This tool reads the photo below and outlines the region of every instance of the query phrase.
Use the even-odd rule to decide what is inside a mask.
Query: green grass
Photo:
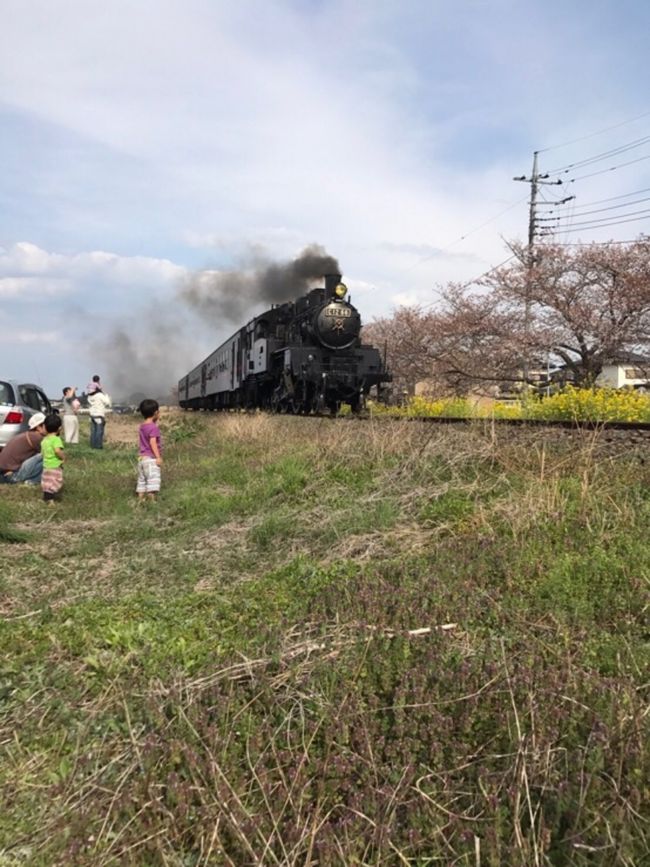
[[[255,416],[167,416],[163,490],[158,502],[138,505],[134,497],[136,419],[111,420],[110,430],[126,435],[97,453],[82,445],[71,451],[62,502],[48,509],[35,489],[0,488],[0,544],[5,566],[0,575],[0,865],[380,865],[641,865],[649,855],[647,725],[650,478],[634,453],[616,456],[559,441],[539,449],[506,430],[487,442],[479,429],[428,431],[409,425]]]

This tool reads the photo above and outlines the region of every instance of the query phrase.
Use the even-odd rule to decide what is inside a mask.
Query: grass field
[[[0,867],[19,865],[465,865],[471,867],[514,865],[641,865],[650,862],[648,747],[649,699],[650,467],[638,453],[601,458],[592,437],[581,446],[477,426],[456,430],[399,422],[168,413],[163,419],[165,460],[160,501],[138,505],[134,497],[136,418],[110,418],[107,448],[94,453],[84,444],[69,450],[63,501],[50,509],[35,489],[0,487]]]

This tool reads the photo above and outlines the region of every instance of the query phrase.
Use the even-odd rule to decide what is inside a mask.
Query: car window
[[[13,390],[10,384],[5,382],[0,382],[0,404],[13,405],[15,401]]]
[[[40,389],[35,389],[36,393],[39,404],[39,410],[47,415],[51,412],[51,408],[50,403],[48,399],[45,395]]]
[[[19,386],[19,390],[22,404],[36,411],[41,411],[41,402],[39,398],[38,391],[34,387],[24,386]]]

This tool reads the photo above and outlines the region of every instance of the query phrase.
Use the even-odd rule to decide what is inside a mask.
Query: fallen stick
[[[458,627],[458,623],[448,623],[439,625],[408,630],[404,633],[368,624],[364,628],[373,631],[377,631],[386,636],[391,638],[400,635],[405,635],[409,637],[416,637],[434,632],[438,630],[443,631],[448,631]]]

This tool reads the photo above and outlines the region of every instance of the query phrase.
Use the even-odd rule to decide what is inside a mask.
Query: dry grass
[[[47,513],[29,489],[3,491],[29,540],[3,547],[12,569],[1,582],[0,777],[5,807],[0,816],[0,864],[15,865],[414,865],[636,867],[648,855],[647,630],[650,566],[647,543],[648,490],[635,459],[607,457],[597,436],[576,442],[500,432],[483,425],[462,429],[427,427],[412,423],[170,414],[162,419],[166,443],[163,493],[159,503],[138,509],[133,506],[133,448],[138,419],[110,419],[107,450],[99,456],[80,446],[66,470],[66,495],[58,510]]]

